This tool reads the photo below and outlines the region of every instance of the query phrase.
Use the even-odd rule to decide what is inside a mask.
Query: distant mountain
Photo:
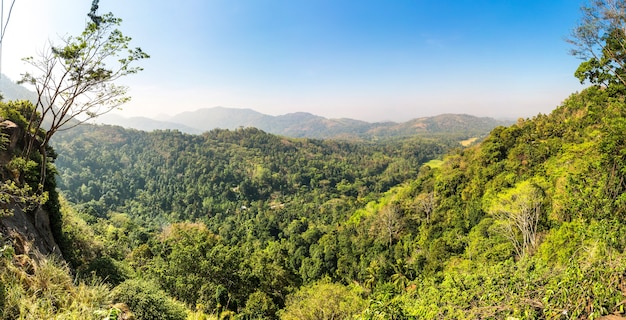
[[[258,125],[268,121],[272,116],[266,115],[250,109],[240,109],[232,108],[216,107],[214,108],[207,108],[189,112],[185,112],[175,115],[168,120],[170,122],[179,123],[204,131],[208,131],[216,128],[229,129],[234,129],[240,127],[256,127],[262,129]]]
[[[350,137],[362,137],[372,126],[372,124],[362,121],[350,119],[330,119],[304,112],[298,112],[272,117],[265,122],[257,124],[260,129],[273,133],[286,136],[295,137],[323,138]]]
[[[199,134],[203,132],[202,130],[194,128],[177,123],[166,121],[161,121],[145,117],[131,117],[129,118],[116,114],[107,113],[93,120],[92,122],[109,124],[113,124],[127,128],[131,128],[146,131],[162,130],[166,129],[177,130],[188,133],[195,134]]]
[[[0,93],[3,97],[4,101],[13,100],[29,100],[36,103],[37,97],[35,92],[29,90],[25,87],[18,84],[4,75],[2,74],[0,77]]]
[[[176,129],[186,133],[196,134],[218,128],[225,129],[234,129],[242,127],[255,127],[270,133],[292,137],[364,139],[399,137],[415,135],[438,135],[442,134],[468,136],[479,136],[487,133],[492,129],[500,125],[509,125],[513,122],[498,120],[486,117],[478,117],[462,114],[445,114],[432,117],[420,118],[401,123],[389,122],[381,122],[371,123],[363,121],[345,118],[339,119],[330,119],[304,112],[299,112],[276,116],[266,115],[250,109],[242,109],[218,107],[180,113],[170,117],[165,121],[140,117],[128,118],[108,115],[97,119],[99,123],[110,124],[147,131],[159,129]]]
[[[218,128],[225,129],[236,129],[242,127],[254,127],[270,133],[291,137],[324,138],[365,139],[387,138],[417,135],[439,135],[443,134],[469,137],[485,135],[492,129],[500,125],[509,125],[513,122],[461,114],[445,114],[432,117],[417,118],[403,123],[387,122],[379,122],[373,123],[357,120],[344,118],[338,119],[330,119],[304,112],[299,112],[276,116],[267,115],[250,109],[244,109],[220,107],[199,109],[195,111],[183,112],[173,116],[156,119],[145,117],[126,117],[115,114],[104,114],[91,122],[114,125],[146,131],[170,129],[192,134],[197,134]],[[37,98],[35,93],[2,75],[0,79],[0,93],[4,96],[4,100],[18,100],[25,99],[35,102]]]
[[[470,136],[479,135],[487,133],[492,129],[500,125],[508,126],[514,122],[499,120],[487,117],[478,117],[465,114],[442,114],[438,116],[418,118],[402,123],[386,123],[369,130],[368,134],[372,136],[404,136],[418,134],[447,134],[451,133]]]

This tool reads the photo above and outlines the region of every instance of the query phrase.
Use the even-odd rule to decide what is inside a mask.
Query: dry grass
[[[0,262],[0,280],[4,286],[4,308],[0,312],[0,319],[102,319],[108,312],[110,301],[110,288],[102,283],[87,284],[82,282],[75,284],[71,276],[67,265],[58,258],[50,257],[30,257],[23,255],[17,255],[10,258],[3,258]]]
[[[477,136],[472,138],[466,139],[467,140],[460,141],[460,144],[465,147],[472,145],[472,144],[478,140]]]

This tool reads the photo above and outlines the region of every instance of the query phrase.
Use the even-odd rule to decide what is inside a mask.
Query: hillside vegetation
[[[84,126],[54,137],[60,199],[50,178],[37,199],[53,210],[50,217],[64,260],[27,253],[18,238],[4,234],[0,246],[0,316],[11,319],[54,317],[162,319],[596,319],[607,314],[626,314],[626,73],[622,66],[626,54],[623,2],[592,1],[572,41],[587,56],[575,75],[592,86],[570,96],[555,111],[494,129],[483,141],[463,148],[451,138],[409,138],[376,142],[347,142],[279,137],[254,128],[209,131],[199,136],[172,131],[143,132],[108,126]],[[4,194],[31,195],[44,155],[54,156],[52,150],[23,159],[9,148],[3,155]],[[22,126],[24,114],[2,105],[3,116]],[[13,105],[29,111],[27,101]],[[7,199],[1,209],[11,209]]]
[[[200,137],[172,132],[143,133],[112,127],[98,127],[57,142],[60,185],[68,198],[81,205],[96,233],[108,244],[111,263],[103,272],[114,270],[121,281],[134,275],[153,282],[189,308],[213,315],[228,310],[244,317],[262,316],[299,319],[320,318],[313,310],[358,315],[364,319],[518,317],[522,318],[591,317],[622,311],[626,292],[625,219],[626,105],[622,94],[595,87],[573,95],[551,114],[518,121],[514,126],[497,128],[479,145],[450,153],[438,166],[417,166],[441,150],[439,143],[404,141],[395,146],[351,144],[328,141],[284,139],[252,129],[210,132]],[[130,272],[126,275],[116,264],[123,263]]]
[[[272,210],[276,212],[296,212],[299,217],[319,219],[318,207],[330,201],[329,208],[341,208],[348,204],[364,204],[396,185],[415,176],[421,163],[431,159],[460,144],[452,140],[411,138],[380,144],[282,138],[253,128],[234,130],[214,130],[201,135],[189,135],[174,131],[158,131],[149,133],[108,126],[86,126],[64,133],[54,144],[59,155],[56,161],[60,175],[59,184],[68,200],[90,208],[93,214],[102,217],[111,210],[131,213],[133,217],[148,221],[154,219],[159,223],[208,218],[242,210],[246,206],[249,212]],[[324,218],[336,222],[345,217],[346,211],[340,210]]]
[[[59,270],[62,275],[70,270],[81,282],[101,284],[82,288],[57,276],[60,286],[76,292],[71,301],[86,303],[78,309],[48,308],[46,312],[86,312],[94,318],[96,314],[133,312],[138,319],[216,317],[305,319],[356,318],[371,319],[438,318],[592,318],[611,313],[622,313],[626,290],[626,230],[625,219],[626,104],[622,91],[593,87],[572,95],[553,113],[519,121],[513,126],[496,128],[481,144],[449,153],[442,161],[425,161],[459,143],[417,139],[371,144],[281,138],[255,129],[217,130],[200,135],[187,135],[172,131],[142,132],[107,126],[85,126],[55,140],[60,190],[73,205],[63,202],[63,232],[59,240],[70,269],[52,263],[21,276],[13,267],[5,268],[3,279],[25,291],[3,289],[4,315],[24,314],[21,305],[36,282],[28,280],[42,270]],[[3,247],[4,264],[20,267],[18,255]],[[59,306],[66,304],[53,291],[48,297]]]

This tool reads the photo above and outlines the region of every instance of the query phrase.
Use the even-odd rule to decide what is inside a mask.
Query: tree
[[[277,307],[269,296],[264,292],[260,291],[256,291],[250,295],[246,303],[245,307],[242,311],[242,314],[249,319],[270,319],[275,317]]]
[[[40,194],[34,193],[29,185],[20,186],[14,181],[8,180],[0,183],[0,218],[12,215],[15,207],[11,205],[16,205],[24,211],[28,211],[44,203],[48,200],[48,193],[44,192]]]
[[[139,320],[144,319],[166,319],[173,320],[186,319],[187,317],[184,305],[170,297],[153,283],[139,279],[132,279],[123,282],[112,291],[113,300],[119,302],[127,304],[131,309],[135,319]]]
[[[541,189],[529,181],[524,181],[512,188],[497,195],[486,211],[493,215],[498,222],[502,233],[507,239],[511,241],[518,256],[522,256],[528,248],[534,248],[536,245],[538,225],[541,215],[541,208],[542,198]]]
[[[588,81],[593,84],[607,86],[617,84],[626,85],[626,0],[591,0],[589,6],[582,6],[582,17],[579,23],[574,29],[568,41],[573,47],[571,54],[584,60],[574,74],[581,82]]]
[[[330,282],[326,279],[301,288],[297,291],[288,297],[285,309],[281,312],[281,319],[297,319],[301,320],[316,319],[322,320],[339,319],[349,319],[360,313],[365,306],[365,301],[360,297],[358,293],[348,287],[335,283]]]
[[[428,224],[432,214],[435,208],[435,199],[434,192],[430,192],[426,193],[419,194],[416,198],[416,203],[417,211],[423,214],[425,219]]]
[[[113,83],[120,78],[138,72],[143,68],[134,66],[135,62],[150,57],[139,48],[129,48],[131,38],[123,35],[117,27],[121,24],[121,19],[114,17],[112,13],[97,16],[98,0],[94,0],[89,15],[90,20],[81,35],[75,37],[69,36],[64,38],[61,46],[50,45],[40,53],[39,59],[28,57],[23,60],[34,69],[24,74],[20,82],[33,85],[38,96],[26,130],[28,144],[24,151],[24,155],[29,157],[34,147],[38,147],[44,159],[42,167],[42,180],[45,174],[46,149],[52,136],[61,129],[68,129],[90,119],[108,112],[129,101],[130,98],[126,95],[127,88]],[[45,128],[45,132],[39,138],[40,130]]]
[[[371,229],[373,233],[385,239],[390,249],[393,244],[393,241],[399,238],[405,226],[405,222],[399,208],[395,205],[387,205],[380,210],[376,216]]]

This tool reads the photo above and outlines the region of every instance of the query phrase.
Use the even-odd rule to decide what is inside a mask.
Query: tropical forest
[[[75,93],[105,90],[87,103],[56,85],[49,75],[25,74],[25,81],[35,86],[41,99],[0,101],[1,134],[0,165],[0,319],[551,319],[619,319],[626,314],[626,18],[624,1],[591,1],[569,40],[582,63],[572,74],[588,87],[567,97],[551,112],[480,130],[448,130],[379,137],[292,137],[270,133],[257,128],[213,129],[196,135],[175,130],[143,131],[119,126],[83,123],[80,116],[97,117],[101,104],[110,109],[126,101],[118,87],[106,85],[119,77],[141,71],[134,63],[149,56],[139,49],[128,49],[129,38],[113,31],[113,37],[102,37],[100,32],[112,32],[119,22],[114,16],[91,13],[86,31],[32,63],[37,66],[65,65],[63,81],[71,81]],[[101,63],[122,51],[119,68],[107,71]]]

